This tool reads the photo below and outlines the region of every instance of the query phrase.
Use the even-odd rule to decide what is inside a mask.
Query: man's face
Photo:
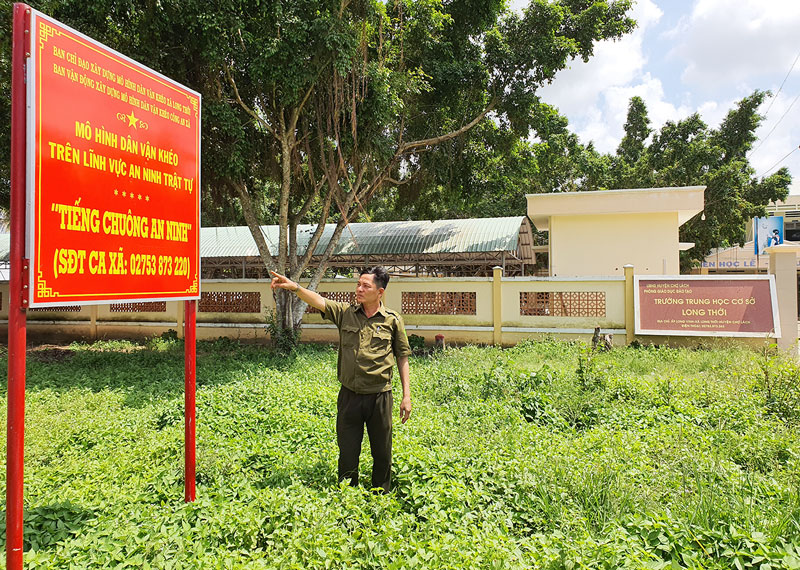
[[[359,278],[356,289],[356,299],[358,303],[370,305],[380,301],[380,299],[385,289],[377,287],[374,279],[374,275],[370,274],[362,274]]]

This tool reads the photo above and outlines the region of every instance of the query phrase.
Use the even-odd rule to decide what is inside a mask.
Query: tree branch
[[[333,193],[332,189],[329,189],[322,209],[322,213],[319,221],[306,250],[302,258],[297,265],[297,277],[299,277],[311,261],[314,252],[324,232],[330,210]]]
[[[406,154],[419,148],[433,146],[457,137],[471,129],[486,117],[489,112],[494,109],[498,102],[497,98],[493,98],[485,109],[471,121],[457,130],[435,137],[410,142],[402,144],[398,147],[397,155]]]
[[[226,76],[234,91],[236,99],[240,106],[260,124],[272,134],[272,135],[277,137],[277,134],[271,125],[261,117],[247,105],[243,101],[239,93],[238,88],[230,72],[230,68],[226,66],[225,71]]]
[[[229,179],[228,182],[234,189],[237,192],[246,222],[255,242],[263,263],[268,270],[274,270],[274,265],[272,255],[266,242],[264,234],[256,216],[251,197],[244,182]]]

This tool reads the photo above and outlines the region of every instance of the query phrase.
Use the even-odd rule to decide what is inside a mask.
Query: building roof
[[[568,216],[610,214],[631,214],[677,212],[679,225],[684,223],[703,210],[705,186],[690,186],[686,187],[674,187],[550,193],[544,194],[526,194],[528,215],[539,231],[549,231],[549,219],[554,216]]]
[[[426,221],[405,221],[362,223],[351,223],[345,228],[333,253],[333,257],[364,256],[418,256],[450,254],[474,254],[508,252],[516,253],[533,246],[532,242],[521,243],[520,236],[529,224],[524,216],[511,217]],[[200,239],[200,253],[202,258],[258,258],[259,254],[254,240],[247,226],[201,228]],[[260,226],[272,256],[278,255],[279,229],[277,225]],[[312,237],[316,225],[299,225],[298,230],[298,254],[304,253]],[[313,256],[321,256],[329,242],[336,224],[327,224]],[[0,234],[0,262],[8,262],[10,245],[9,234]],[[533,259],[533,253],[526,251],[524,257]]]
[[[345,228],[333,253],[334,256],[357,255],[466,253],[513,251],[518,250],[520,230],[525,217],[514,217],[423,221],[411,221],[352,223]],[[255,242],[247,226],[231,227],[210,227],[201,229],[201,257],[255,257],[259,255]],[[278,254],[279,229],[277,225],[261,226],[266,242],[273,256]],[[315,229],[316,225],[299,225],[298,230],[298,253],[304,254]],[[333,233],[335,224],[327,224],[313,255],[322,255]]]

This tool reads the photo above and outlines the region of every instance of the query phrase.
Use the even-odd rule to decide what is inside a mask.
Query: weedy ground
[[[337,484],[335,431],[336,355],[334,348],[304,345],[291,358],[227,340],[199,343],[197,367],[197,502],[183,504],[183,347],[169,336],[144,343],[108,342],[32,349],[28,354],[25,495],[25,565],[30,568],[357,568],[361,569],[562,568],[800,568],[800,366],[773,354],[737,348],[698,350],[619,348],[596,354],[582,344],[555,341],[525,342],[512,349],[465,347],[411,359],[414,412],[406,425],[395,424],[394,491],[386,496]],[[365,440],[361,480],[369,481],[370,458]]]

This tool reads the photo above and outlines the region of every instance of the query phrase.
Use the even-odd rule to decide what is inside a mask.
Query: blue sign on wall
[[[784,238],[784,220],[783,216],[773,216],[764,218],[754,218],[754,247],[756,255],[764,254],[765,248],[775,245],[783,244]]]

